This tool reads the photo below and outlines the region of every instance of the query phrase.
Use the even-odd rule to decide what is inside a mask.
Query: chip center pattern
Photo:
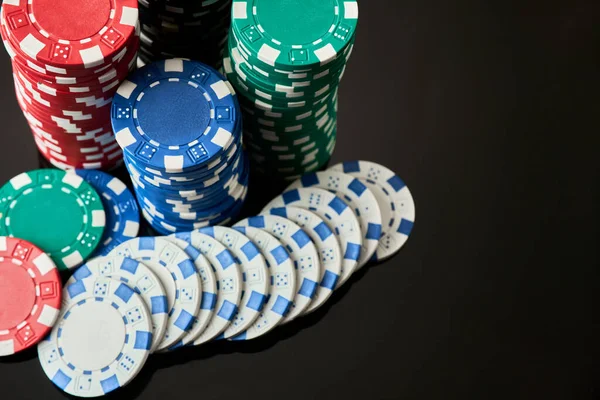
[[[36,19],[38,25],[55,38],[65,40],[76,41],[91,37],[97,34],[108,22],[110,16],[111,6],[111,0],[88,0],[84,1],[60,0],[31,0],[31,10]]]
[[[77,241],[80,234],[84,229],[85,208],[79,205],[77,201],[78,197],[73,193],[67,193],[58,186],[45,189],[37,188],[28,195],[21,195],[16,204],[9,213],[10,224],[7,228],[14,237],[20,238],[34,243],[44,251],[48,253],[56,253],[69,246],[73,246]],[[36,230],[31,229],[32,220],[35,221]],[[56,235],[58,230],[61,235]]]
[[[89,298],[84,307],[75,305],[71,308],[69,317],[64,322],[59,343],[64,353],[64,358],[81,370],[96,371],[110,365],[119,355],[123,351],[122,347],[125,342],[126,329],[121,313],[108,303],[102,302],[94,302]]]
[[[197,87],[192,86],[186,81],[175,81],[161,80],[159,84],[147,88],[144,92],[144,96],[136,103],[138,125],[149,138],[164,145],[171,146],[184,145],[198,139],[204,133],[210,122],[211,117],[210,106],[202,91]],[[163,110],[157,113],[156,110]]]
[[[256,18],[265,30],[268,35],[281,42],[289,45],[294,44],[310,44],[326,35],[334,22],[334,12],[335,8],[334,1],[330,0],[257,0],[256,3],[257,14]]]
[[[9,330],[16,327],[20,323],[24,321],[31,312],[35,302],[35,285],[25,268],[22,268],[8,260],[0,261],[0,331]]]

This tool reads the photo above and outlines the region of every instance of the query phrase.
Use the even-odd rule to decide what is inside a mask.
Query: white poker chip
[[[231,340],[250,340],[266,334],[279,325],[290,309],[295,295],[297,285],[294,265],[287,251],[279,240],[272,235],[260,229],[251,227],[233,227],[250,239],[261,251],[266,261],[270,271],[271,278],[270,296],[262,311],[253,325],[241,334],[230,339]]]
[[[290,257],[294,263],[296,273],[297,291],[294,297],[293,303],[287,315],[283,319],[282,323],[286,323],[291,321],[303,313],[308,308],[314,297],[319,283],[321,272],[319,257],[317,250],[309,235],[301,228],[293,222],[282,217],[273,215],[260,215],[237,222],[234,226],[249,226],[264,230],[279,239],[289,252]]]
[[[152,342],[152,321],[142,297],[125,283],[108,277],[90,276],[66,286],[63,292],[63,306],[59,319],[48,337],[38,344],[39,360],[45,373],[55,385],[67,393],[79,397],[95,397],[104,395],[129,383],[141,370],[149,355]]]
[[[269,295],[269,285],[270,276],[265,259],[258,248],[245,236],[236,230],[231,228],[219,226],[203,228],[198,231],[214,238],[227,247],[235,258],[239,266],[242,273],[244,284],[244,288],[243,293],[238,311],[229,327],[225,330],[219,338],[227,339],[235,336],[249,328],[257,318],[264,306]]]
[[[178,233],[171,236],[188,242],[205,256],[212,266],[217,280],[217,299],[215,311],[206,328],[193,341],[193,345],[200,345],[213,339],[223,332],[231,323],[238,310],[243,289],[243,284],[241,272],[239,267],[230,251],[222,244],[212,237],[197,231]]]
[[[184,240],[169,236],[163,238],[174,243],[184,250],[188,256],[192,259],[201,277],[203,293],[199,311],[187,333],[175,344],[170,348],[173,349],[189,344],[194,340],[205,330],[213,316],[214,311],[217,303],[217,278],[212,266],[206,258],[200,251]]]
[[[341,199],[332,193],[322,189],[316,188],[298,188],[285,192],[274,199],[263,209],[263,213],[267,213],[272,208],[288,206],[294,206],[309,210],[320,216],[336,234],[342,250],[343,258],[341,274],[335,289],[340,287],[348,280],[358,265],[362,243],[362,236],[358,220],[352,209]]]
[[[362,234],[362,246],[357,268],[357,270],[367,264],[376,251],[381,237],[382,227],[382,218],[379,206],[377,200],[372,192],[357,178],[344,173],[331,170],[307,174],[290,185],[287,190],[303,187],[316,187],[331,191],[346,202],[354,211],[359,221]]]
[[[111,251],[110,255],[124,256],[135,259],[143,263],[157,275],[167,293],[169,312],[169,318],[166,331],[157,351],[165,350],[171,347],[186,334],[199,310],[202,294],[202,290],[200,278],[193,262],[180,247],[162,238],[154,237],[138,237],[124,242]]]
[[[157,349],[166,331],[168,319],[168,302],[166,292],[157,276],[149,268],[139,261],[130,258],[118,256],[108,256],[95,258],[87,262],[76,270],[71,278],[67,282],[67,286],[82,279],[91,278],[110,277],[125,283],[137,293],[141,295],[149,312],[151,317],[153,338],[152,343],[151,352]]]
[[[403,247],[411,233],[415,219],[415,204],[412,195],[403,180],[387,168],[375,163],[366,161],[352,161],[335,165],[329,169],[342,172],[358,178],[372,191],[378,201],[382,216],[382,234],[378,248],[373,258],[377,261],[384,260],[394,255]]]
[[[304,230],[309,235],[316,247],[320,256],[321,268],[320,284],[312,301],[304,314],[307,314],[316,310],[328,300],[336,286],[341,272],[342,264],[340,245],[334,233],[327,225],[323,219],[311,211],[296,207],[281,207],[269,209],[269,214],[280,216],[294,222]]]

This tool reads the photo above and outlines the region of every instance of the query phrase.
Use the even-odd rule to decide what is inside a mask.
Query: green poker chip
[[[49,255],[60,270],[72,269],[82,264],[94,251],[101,239],[105,226],[105,214],[99,194],[84,180],[74,173],[55,169],[41,169],[20,174],[14,177],[0,189],[0,236],[8,236],[26,240],[36,245]]]
[[[285,69],[304,67],[304,68],[326,63],[336,58],[352,39],[355,33],[358,20],[358,3],[354,1],[332,0],[304,0],[300,1],[262,0],[234,0],[232,10],[232,29],[237,32],[241,40],[244,40],[247,48],[266,64]]]

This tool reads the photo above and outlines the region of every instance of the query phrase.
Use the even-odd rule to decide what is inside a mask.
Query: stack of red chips
[[[3,42],[12,60],[14,84],[19,104],[28,122],[39,150],[48,161],[61,169],[109,169],[122,163],[122,154],[112,132],[110,113],[112,96],[135,65],[139,43],[139,29],[137,0],[87,0],[83,2],[68,0],[11,0],[4,2],[0,16]]]

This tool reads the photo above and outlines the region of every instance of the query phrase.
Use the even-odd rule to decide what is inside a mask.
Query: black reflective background
[[[417,211],[415,228],[405,248],[393,259],[360,272],[318,312],[275,330],[264,338],[247,343],[215,343],[166,355],[153,355],[137,380],[108,398],[139,399],[189,398],[226,399],[598,399],[600,320],[593,304],[598,292],[598,246],[600,79],[600,8],[598,2],[489,1],[453,2],[438,0],[363,0],[356,48],[341,88],[338,142],[333,162],[356,159],[374,160],[395,170],[407,183],[415,198]],[[0,50],[0,182],[38,166],[38,155],[13,93],[9,56]],[[0,360],[0,399],[64,399],[44,375],[34,350]],[[259,209],[277,189],[254,176],[247,214]]]

